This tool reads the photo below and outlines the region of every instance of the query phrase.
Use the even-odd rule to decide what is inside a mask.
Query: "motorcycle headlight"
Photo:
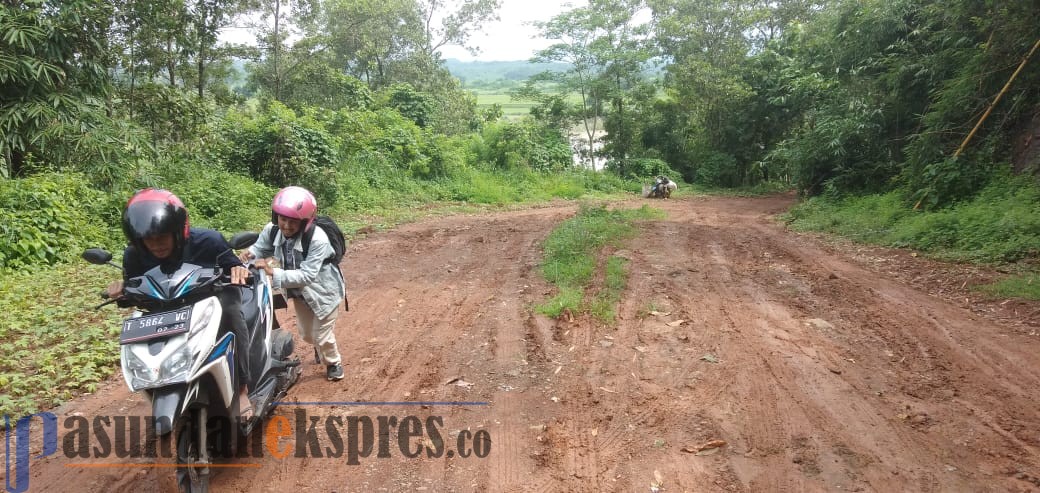
[[[160,387],[173,383],[187,381],[191,360],[191,349],[189,344],[183,344],[159,364],[158,370],[153,370],[146,365],[131,351],[128,346],[124,346],[124,366],[130,377],[130,386],[132,391],[137,391],[143,389]]]
[[[160,372],[164,377],[164,379],[172,379],[187,371],[192,360],[192,356],[191,349],[189,344],[185,344],[177,350],[160,365]]]
[[[129,377],[131,390],[136,391],[149,386],[154,383],[158,375],[154,372],[132,352],[130,346],[123,346],[123,366]]]

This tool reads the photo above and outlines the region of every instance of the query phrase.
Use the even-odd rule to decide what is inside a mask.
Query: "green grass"
[[[973,199],[936,211],[914,211],[897,191],[882,194],[836,200],[818,197],[805,201],[789,211],[785,218],[793,229],[827,232],[865,243],[918,250],[934,258],[953,261],[986,264],[1026,262],[1040,255],[1040,186],[1027,178],[998,178]],[[1035,280],[1031,285],[1028,280],[1035,278],[1036,273],[1028,273],[1021,278],[1012,278],[985,291],[1007,297],[1022,297],[1035,299]]]
[[[592,316],[604,323],[612,323],[616,316],[616,307],[627,284],[627,272],[626,268],[627,260],[616,256],[611,256],[606,262],[604,285],[589,304],[589,311]]]
[[[596,273],[598,252],[606,245],[619,247],[623,240],[636,235],[635,220],[664,217],[662,211],[644,206],[639,209],[619,210],[609,210],[602,206],[595,207],[583,205],[575,217],[564,222],[550,234],[543,244],[544,260],[542,266],[542,272],[546,279],[557,287],[558,295],[535,307],[538,312],[555,318],[566,312],[573,314],[586,312],[607,323],[614,320],[614,309],[626,282],[625,260],[618,257],[609,257],[601,268],[605,269],[603,286],[592,297],[586,296]]]
[[[1022,298],[1032,300],[1040,300],[1040,274],[1034,273],[1013,276],[994,283],[977,287],[976,289],[992,296],[1000,298]]]
[[[516,120],[521,118],[530,114],[530,108],[538,104],[534,101],[513,101],[507,92],[491,91],[483,91],[479,90],[473,91],[477,98],[477,109],[483,109],[497,103],[502,107],[503,113],[503,117],[508,120]],[[567,102],[574,104],[580,103],[580,96],[575,93],[567,96]]]
[[[515,120],[530,114],[530,108],[538,104],[533,101],[513,101],[508,93],[476,91],[478,110],[489,107],[494,104],[499,104],[502,108],[504,118],[508,120]]]

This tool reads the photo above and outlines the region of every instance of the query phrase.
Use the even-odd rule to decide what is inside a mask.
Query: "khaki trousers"
[[[341,360],[333,330],[339,312],[338,308],[324,319],[318,319],[305,300],[298,298],[293,298],[293,305],[296,312],[298,329],[304,341],[315,346],[320,354],[324,364],[329,365],[339,364]]]

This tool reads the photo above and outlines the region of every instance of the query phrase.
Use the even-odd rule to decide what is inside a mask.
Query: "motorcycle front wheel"
[[[179,492],[187,493],[208,493],[209,479],[209,460],[205,444],[205,439],[207,434],[206,419],[206,409],[195,409],[180,419],[179,425],[176,429],[177,449],[177,480]]]

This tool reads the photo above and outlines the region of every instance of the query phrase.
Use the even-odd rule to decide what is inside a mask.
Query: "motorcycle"
[[[670,194],[677,188],[675,183],[670,181],[663,181],[657,180],[651,185],[644,185],[642,195],[645,198],[661,198],[665,199],[670,198]]]
[[[123,296],[98,305],[96,309],[121,300],[137,308],[123,323],[120,336],[122,373],[130,391],[143,392],[151,403],[156,435],[161,439],[170,435],[176,442],[177,480],[180,491],[191,493],[208,491],[211,465],[215,458],[230,458],[241,438],[248,436],[297,381],[301,373],[299,359],[293,356],[293,337],[278,326],[274,313],[274,297],[268,276],[249,262],[250,278],[245,286],[231,284],[221,268],[206,268],[184,262],[174,273],[163,273],[159,267],[125,281]],[[240,289],[243,315],[252,341],[236,341],[233,333],[221,327],[223,309],[216,295],[221,289]],[[249,383],[249,399],[255,412],[250,419],[240,419],[234,360],[237,351],[250,350],[251,372],[255,380]],[[111,253],[100,249],[88,249],[82,255],[89,263],[114,265]],[[247,248],[259,238],[257,233],[239,233],[229,242],[233,249]]]

